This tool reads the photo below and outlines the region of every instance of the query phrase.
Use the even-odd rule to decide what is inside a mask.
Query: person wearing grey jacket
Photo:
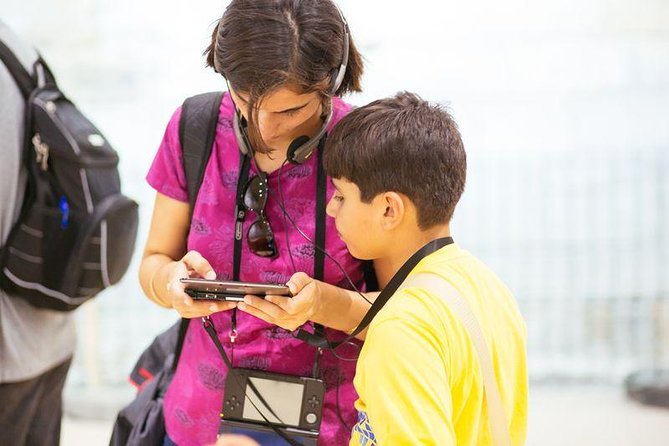
[[[60,440],[60,429],[62,414],[62,392],[76,344],[74,321],[72,312],[61,312],[33,307],[23,299],[8,294],[0,288],[0,445],[58,445]],[[20,210],[26,179],[26,173],[22,163],[25,101],[6,67],[0,61],[0,190],[0,247],[4,244]],[[0,20],[0,40],[9,47],[30,73],[38,54],[20,39]]]

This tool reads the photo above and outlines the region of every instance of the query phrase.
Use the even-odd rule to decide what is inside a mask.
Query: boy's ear
[[[382,218],[382,227],[386,230],[390,230],[395,228],[405,219],[406,209],[403,199],[397,192],[386,192],[382,194],[381,206],[384,206],[384,210]]]

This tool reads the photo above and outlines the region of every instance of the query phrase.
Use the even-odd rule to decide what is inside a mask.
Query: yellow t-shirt
[[[350,445],[456,445],[461,446],[492,445],[488,415],[483,392],[483,382],[476,350],[462,324],[455,317],[443,299],[420,288],[407,288],[392,297],[371,323],[357,366],[354,384],[359,396],[355,406],[358,411],[358,423],[354,426]],[[426,257],[412,270],[411,274],[422,272],[436,273],[448,281],[469,303],[480,324],[492,355],[496,378],[514,445],[523,445],[526,436],[528,387],[526,357],[526,326],[511,292],[486,265],[456,245],[451,244]]]

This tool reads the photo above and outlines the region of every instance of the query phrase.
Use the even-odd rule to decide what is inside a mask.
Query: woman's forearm
[[[142,261],[140,268],[139,277],[141,287],[147,297],[159,305],[168,308],[172,308],[172,303],[168,292],[167,285],[169,273],[168,268],[164,268],[164,266],[174,261],[173,259],[168,256],[163,254],[156,253],[145,256]]]

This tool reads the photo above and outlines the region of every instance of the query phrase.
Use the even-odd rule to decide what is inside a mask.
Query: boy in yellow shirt
[[[527,411],[526,327],[511,292],[486,265],[455,244],[451,238],[449,223],[464,188],[466,173],[466,156],[456,124],[447,112],[409,93],[402,93],[392,98],[376,101],[353,111],[339,123],[328,139],[324,154],[324,167],[337,189],[326,210],[336,221],[336,228],[352,254],[361,259],[372,259],[390,266],[395,275],[379,298],[392,296],[374,318],[368,330],[358,363],[354,382],[359,398],[355,404],[359,414],[350,445],[492,445],[491,418],[500,418],[510,445],[522,445],[526,435]],[[453,292],[467,303],[480,327],[492,364],[490,375],[498,390],[501,417],[491,416],[490,380],[485,386],[478,348],[471,333],[444,297],[445,292]],[[401,289],[398,285],[420,273],[435,275],[449,283],[441,291],[414,285]]]

